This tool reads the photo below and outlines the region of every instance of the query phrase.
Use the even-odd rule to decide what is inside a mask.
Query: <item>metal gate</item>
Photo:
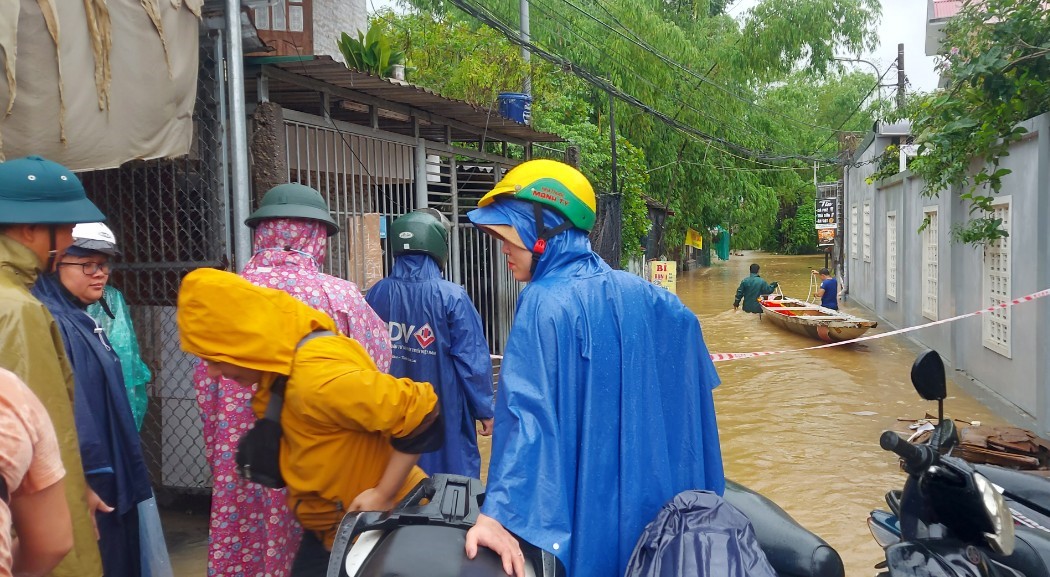
[[[444,268],[445,278],[463,286],[481,314],[491,353],[502,355],[521,284],[513,280],[497,242],[471,226],[465,215],[515,161],[475,151],[417,139],[285,109],[285,141],[290,180],[320,189],[345,232],[330,238],[325,272],[354,281],[364,291],[391,270],[393,259],[384,234],[391,220],[420,206],[421,193],[417,188],[417,179],[425,180],[426,206],[440,210],[453,224],[449,260]],[[374,218],[379,228],[378,239],[382,252],[378,262],[370,260],[368,218]]]

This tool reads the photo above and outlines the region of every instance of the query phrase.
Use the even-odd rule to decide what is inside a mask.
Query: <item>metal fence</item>
[[[195,137],[190,155],[178,159],[130,162],[118,169],[84,173],[81,177],[90,197],[108,217],[108,222],[117,237],[122,254],[112,274],[111,284],[123,292],[130,306],[143,357],[154,375],[149,387],[149,405],[141,433],[143,450],[155,486],[189,489],[210,487],[210,472],[204,456],[202,426],[192,381],[195,359],[180,351],[175,315],[178,287],[183,275],[197,267],[225,267],[230,260],[225,156],[221,45],[201,37],[199,86],[194,115]]]
[[[439,210],[453,225],[449,258],[444,269],[445,278],[464,287],[481,314],[491,353],[502,355],[520,284],[513,280],[497,242],[474,228],[464,216],[515,161],[444,144],[433,143],[285,109],[285,145],[290,179],[321,190],[339,223],[347,223],[346,232],[330,238],[325,272],[352,280],[364,291],[391,270],[394,255],[387,248],[385,229],[393,219],[421,206],[416,187],[417,178],[426,182],[426,206]],[[378,239],[368,230],[376,225],[379,229]],[[382,251],[379,259],[369,257],[378,251]],[[376,247],[368,246],[377,239]]]

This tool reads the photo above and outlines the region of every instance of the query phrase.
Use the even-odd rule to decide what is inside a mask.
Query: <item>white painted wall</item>
[[[329,55],[342,63],[343,59],[338,48],[337,40],[342,32],[356,38],[358,30],[364,32],[367,28],[367,0],[314,0],[313,28],[314,46],[314,52],[318,55]]]
[[[936,206],[939,221],[937,318],[943,319],[987,308],[983,291],[984,249],[952,241],[949,228],[964,223],[969,217],[969,204],[959,197],[963,190],[942,191],[936,198],[921,196],[924,182],[907,171],[870,185],[864,181],[874,171],[874,162],[849,169],[845,177],[845,213],[855,205],[862,214],[864,203],[872,204],[872,257],[869,263],[856,251],[851,250],[849,217],[846,221],[846,282],[850,298],[874,311],[879,320],[895,328],[918,326],[932,322],[922,314],[922,271],[923,237],[918,231],[924,211]],[[974,393],[1004,418],[1046,436],[1050,432],[1050,297],[1014,307],[1011,317],[1009,357],[983,346],[981,316],[911,332],[909,336],[924,345],[938,350],[955,371],[954,380]],[[1000,196],[1011,198],[1010,252],[1010,292],[1015,299],[1050,287],[1050,172],[1050,114],[1021,123],[1029,131],[1024,140],[1013,145],[1001,165],[1014,171],[1004,178]],[[886,296],[886,213],[897,212],[897,301]],[[889,142],[877,139],[856,158],[858,164],[881,153]]]

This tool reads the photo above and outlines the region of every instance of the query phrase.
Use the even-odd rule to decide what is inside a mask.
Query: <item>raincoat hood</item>
[[[552,271],[565,269],[575,263],[589,262],[607,268],[592,251],[589,238],[586,232],[577,228],[570,228],[547,240],[546,250],[539,258],[532,275],[532,282],[538,281]],[[533,247],[539,237],[534,214],[533,203],[515,199],[498,199],[491,204],[468,212],[467,216],[475,226],[496,225],[511,226],[516,230],[524,243],[525,247]],[[566,219],[550,209],[542,208],[544,224],[547,228],[554,228]]]
[[[319,270],[326,256],[327,240],[327,229],[324,223],[315,220],[288,218],[261,219],[255,229],[253,239],[254,255],[251,261],[251,266],[278,266],[286,263],[305,264],[300,261],[308,261],[314,270]]]
[[[437,262],[429,255],[418,253],[409,253],[396,257],[390,276],[406,282],[423,281],[442,278],[441,269]]]
[[[182,349],[207,361],[225,362],[246,368],[271,373],[289,375],[298,342],[314,330],[338,331],[334,321],[324,313],[314,309],[282,291],[256,286],[235,274],[214,269],[198,269],[186,275],[181,285],[178,300],[177,321]]]

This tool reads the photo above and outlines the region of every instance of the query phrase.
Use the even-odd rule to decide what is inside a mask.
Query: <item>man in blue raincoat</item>
[[[397,218],[391,225],[388,242],[396,258],[390,275],[372,287],[366,297],[367,302],[389,326],[393,355],[389,374],[432,383],[439,398],[445,425],[445,445],[441,450],[421,455],[418,465],[429,475],[444,473],[480,478],[480,458],[476,434],[491,435],[493,423],[493,398],[492,365],[479,314],[463,288],[442,278],[441,271],[448,254],[448,222],[435,209],[421,209]],[[481,422],[481,430],[476,430],[476,422]]]
[[[664,504],[683,490],[697,489],[723,493],[725,483],[712,394],[719,382],[696,317],[676,296],[633,275],[611,269],[591,249],[587,234],[595,221],[595,197],[589,181],[573,167],[552,160],[532,160],[512,169],[468,216],[477,227],[500,239],[513,277],[528,284],[521,293],[501,369],[496,405],[492,454],[484,503],[477,524],[467,533],[466,554],[472,558],[481,544],[500,553],[507,574],[524,575],[524,559],[516,536],[557,556],[570,577],[623,575],[638,537]]]

